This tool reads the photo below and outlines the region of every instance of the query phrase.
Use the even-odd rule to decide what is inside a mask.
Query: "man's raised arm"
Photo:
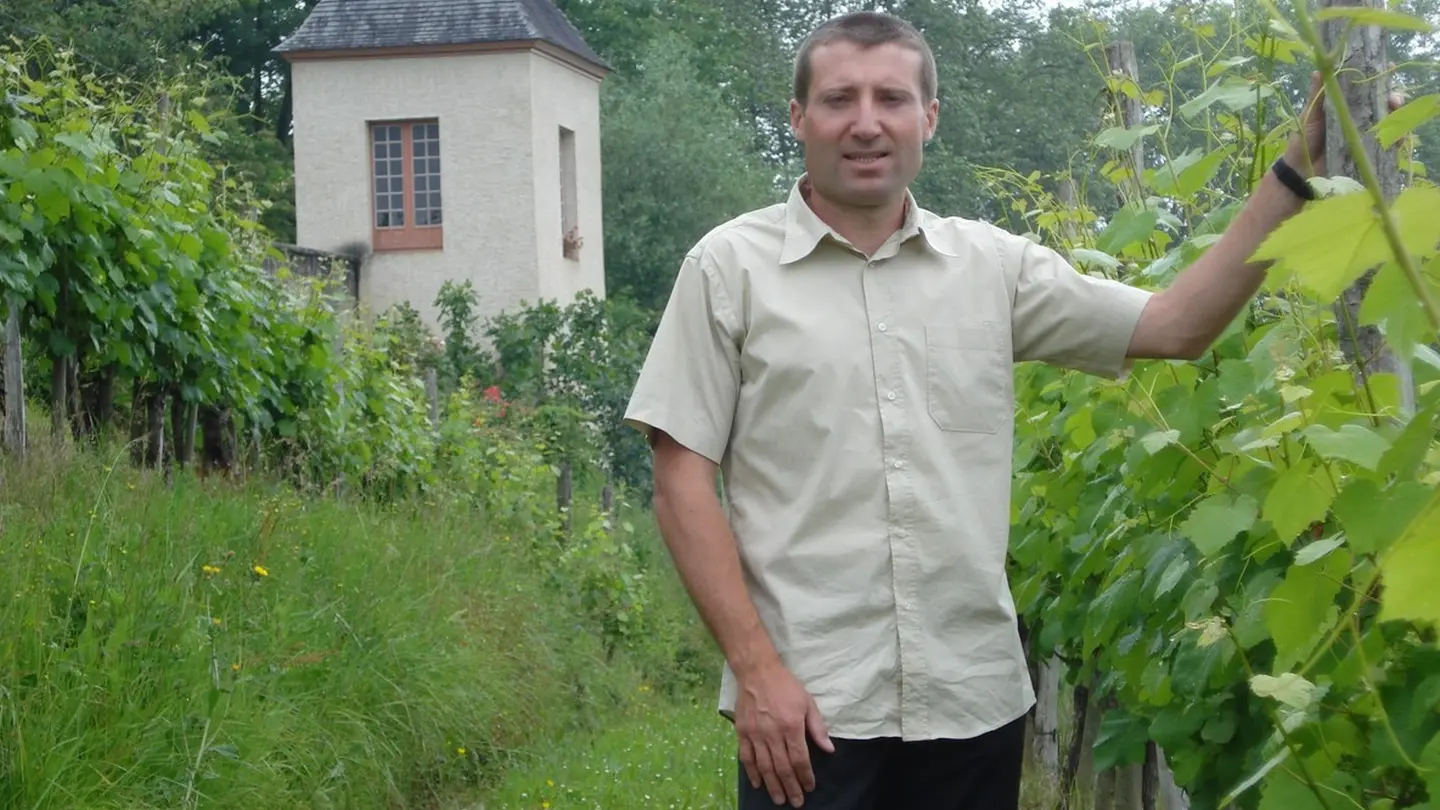
[[[1135,330],[1127,355],[1131,358],[1195,359],[1204,354],[1262,285],[1269,262],[1250,262],[1250,257],[1280,224],[1300,210],[1305,200],[1280,180],[1275,172],[1270,170],[1219,241],[1190,267],[1180,273],[1167,289],[1155,295],[1146,307]],[[1313,73],[1309,100],[1301,116],[1302,131],[1293,136],[1282,159],[1299,179],[1325,173],[1325,119],[1321,75]],[[1393,95],[1387,100],[1392,111],[1401,104],[1400,96]]]

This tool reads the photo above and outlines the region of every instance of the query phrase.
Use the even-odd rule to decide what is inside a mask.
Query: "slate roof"
[[[320,0],[299,28],[274,49],[278,53],[486,43],[538,40],[548,42],[606,70],[609,66],[587,45],[579,32],[550,0]]]

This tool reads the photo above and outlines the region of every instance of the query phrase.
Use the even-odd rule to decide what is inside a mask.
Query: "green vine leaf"
[[[1308,205],[1305,210],[1285,221],[1266,238],[1251,258],[1255,261],[1274,260],[1272,275],[1284,276],[1280,271],[1288,271],[1319,300],[1331,301],[1367,269],[1380,263],[1390,256],[1389,247],[1369,194],[1351,193],[1322,199]]]
[[[1440,626],[1440,588],[1436,588],[1435,575],[1440,566],[1440,492],[1436,492],[1384,557],[1381,565],[1382,579],[1385,586],[1380,614],[1381,621],[1409,619]]]
[[[1325,557],[1319,564],[1293,565],[1287,570],[1284,580],[1271,593],[1265,609],[1266,622],[1276,649],[1275,668],[1287,671],[1308,656],[1325,631],[1334,626],[1339,614],[1334,600],[1340,591],[1342,582],[1350,567],[1349,554],[1334,553]]]
[[[1262,789],[1259,810],[1331,810],[1328,805],[1322,803],[1299,773],[1286,768],[1282,768],[1270,774]]]
[[[1180,431],[1173,429],[1162,431],[1158,431],[1148,434],[1141,439],[1141,444],[1147,452],[1152,455],[1167,447],[1177,443],[1180,439]]]
[[[1098,146],[1122,151],[1129,149],[1147,135],[1152,135],[1159,131],[1160,126],[1152,124],[1128,128],[1114,127],[1105,130],[1095,137],[1095,142]]]
[[[1289,546],[1299,534],[1314,523],[1323,519],[1334,497],[1334,493],[1329,487],[1325,469],[1307,458],[1281,474],[1265,499],[1263,515],[1273,526],[1282,543]]]
[[[1346,460],[1355,463],[1368,470],[1375,470],[1389,445],[1386,440],[1364,425],[1351,423],[1343,425],[1336,431],[1322,425],[1313,425],[1302,431],[1308,444],[1321,458]]]
[[[1417,482],[1402,482],[1385,491],[1372,479],[1358,479],[1348,484],[1332,506],[1336,517],[1345,532],[1350,547],[1358,554],[1371,554],[1384,552],[1396,541],[1431,499],[1433,489]]]
[[[1386,116],[1374,126],[1374,133],[1381,146],[1388,149],[1401,139],[1412,132],[1427,120],[1440,114],[1440,94],[1429,94],[1416,97]]]
[[[1343,19],[1360,26],[1378,26],[1398,30],[1405,30],[1426,33],[1434,30],[1434,26],[1425,20],[1399,12],[1381,8],[1361,7],[1331,6],[1322,9],[1315,13],[1315,18],[1320,21]]]
[[[1299,674],[1287,672],[1278,676],[1256,675],[1251,678],[1250,683],[1252,690],[1257,696],[1273,699],[1294,709],[1305,711],[1312,707],[1318,698],[1318,691],[1315,685]]]
[[[1216,556],[1240,533],[1251,529],[1259,516],[1259,504],[1247,494],[1235,497],[1221,494],[1209,497],[1198,505],[1180,527],[1181,534],[1190,540],[1201,554],[1208,558]]]
[[[1119,211],[1096,240],[1096,249],[1111,255],[1117,255],[1131,245],[1148,239],[1159,220],[1159,213],[1152,209],[1128,206]]]
[[[1246,79],[1233,78],[1211,85],[1209,89],[1179,107],[1179,113],[1183,118],[1191,119],[1213,106],[1219,105],[1233,112],[1251,107],[1274,94],[1274,89],[1267,84],[1260,84]]]
[[[1344,544],[1346,538],[1341,534],[1308,544],[1295,553],[1295,565],[1308,565],[1326,556]]]

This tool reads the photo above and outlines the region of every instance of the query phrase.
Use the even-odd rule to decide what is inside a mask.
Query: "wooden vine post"
[[[428,417],[432,428],[438,428],[440,419],[439,400],[438,373],[437,368],[431,367],[426,370],[425,379],[425,388],[428,407]]]
[[[1142,106],[1139,98],[1140,92],[1138,65],[1133,42],[1121,40],[1108,44],[1105,49],[1108,67],[1112,76],[1118,76],[1124,87],[1131,91],[1112,93],[1113,106],[1120,118],[1119,125],[1127,129],[1141,126]],[[1143,170],[1145,165],[1143,139],[1136,138],[1130,150],[1129,170],[1133,181],[1134,200],[1139,201],[1144,199]]]
[[[5,450],[17,456],[23,456],[27,446],[25,405],[19,311],[19,302],[12,301],[5,321],[3,367],[4,395],[4,421],[3,438]]]
[[[1322,21],[1321,37],[1327,51],[1334,54],[1342,37],[1346,38],[1343,54],[1336,66],[1336,77],[1357,128],[1362,135],[1364,151],[1375,170],[1383,196],[1390,203],[1400,194],[1401,180],[1395,151],[1381,149],[1372,129],[1388,113],[1388,50],[1385,29],[1379,26],[1352,24],[1343,19]],[[1378,269],[1370,267],[1334,304],[1340,346],[1346,358],[1355,364],[1358,387],[1373,390],[1374,375],[1395,375],[1403,408],[1408,413],[1415,413],[1415,392],[1411,369],[1387,347],[1378,325],[1360,323],[1360,307]],[[1334,105],[1327,105],[1325,135],[1327,175],[1360,179],[1356,163],[1346,141]],[[1322,7],[1344,7],[1387,8],[1381,0],[1322,0]]]
[[[1071,798],[1093,791],[1093,801],[1087,804],[1098,810],[1186,810],[1189,801],[1176,786],[1160,747],[1152,741],[1146,743],[1142,761],[1095,774],[1093,762],[1093,750],[1105,710],[1114,703],[1113,696],[1100,691],[1098,676],[1091,683],[1077,685],[1073,696],[1076,731],[1069,747],[1061,780],[1064,805]],[[1143,110],[1137,58],[1133,43],[1121,40],[1107,44],[1105,53],[1112,80],[1111,104],[1116,113],[1118,126],[1130,131],[1143,125]],[[1145,199],[1143,138],[1136,137],[1129,149],[1126,171],[1131,183],[1120,183],[1121,203],[1139,203]],[[1073,186],[1065,181],[1059,190],[1062,201],[1070,203],[1074,196]],[[1042,678],[1036,701],[1046,684]]]

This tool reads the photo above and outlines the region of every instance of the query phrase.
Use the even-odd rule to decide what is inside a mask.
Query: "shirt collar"
[[[780,258],[781,265],[792,263],[808,256],[826,236],[840,244],[853,247],[847,240],[819,218],[804,197],[808,189],[808,175],[802,175],[793,185],[785,206],[784,240]],[[925,226],[932,215],[917,205],[912,193],[907,189],[905,193],[905,215],[898,233],[892,236],[879,251],[883,253],[917,235],[924,235],[928,244],[931,238]]]

